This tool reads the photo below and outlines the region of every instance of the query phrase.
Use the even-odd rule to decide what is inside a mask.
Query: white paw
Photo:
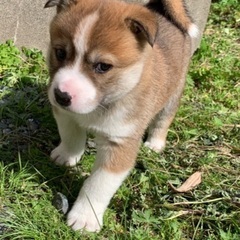
[[[73,230],[85,230],[89,232],[96,232],[100,231],[102,225],[103,213],[104,212],[100,212],[100,214],[98,209],[93,209],[90,204],[85,202],[86,201],[77,201],[69,213],[67,217],[67,222],[68,226],[71,226]]]
[[[53,161],[56,165],[74,166],[75,166],[80,159],[82,154],[76,155],[71,155],[65,151],[63,146],[61,144],[52,151],[50,156]]]
[[[166,141],[164,140],[153,138],[151,139],[150,140],[145,142],[144,145],[149,148],[156,152],[160,152],[163,151],[164,147],[165,149]]]

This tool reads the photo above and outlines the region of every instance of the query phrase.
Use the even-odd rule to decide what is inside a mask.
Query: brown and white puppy
[[[161,151],[165,145],[168,128],[174,118],[184,86],[188,64],[190,59],[190,38],[187,33],[194,36],[197,30],[183,8],[183,1],[151,1],[145,6],[113,0],[49,0],[45,7],[57,6],[57,13],[52,22],[50,28],[51,41],[50,45],[49,64],[51,80],[48,92],[61,139],[60,145],[52,151],[51,157],[56,164],[70,166],[74,166],[79,160],[84,152],[86,139],[86,131],[92,131],[96,133],[97,151],[96,160],[91,175],[85,182],[74,205],[68,215],[67,222],[74,230],[85,229],[89,231],[96,231],[100,230],[104,213],[113,195],[134,166],[137,154],[144,132],[148,128],[148,138],[145,145],[156,151]],[[164,6],[165,10],[161,12],[160,6]]]

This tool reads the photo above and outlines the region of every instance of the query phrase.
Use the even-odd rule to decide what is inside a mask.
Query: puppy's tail
[[[194,23],[186,8],[184,0],[150,0],[146,7],[158,13],[163,15],[176,25],[182,32],[187,33],[190,37],[194,38],[198,36],[199,32],[197,25],[195,24]]]

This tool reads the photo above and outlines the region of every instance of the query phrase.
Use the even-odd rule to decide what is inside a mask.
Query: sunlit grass
[[[58,167],[49,162],[49,153],[59,142],[57,130],[46,95],[48,76],[45,61],[40,51],[24,49],[22,53],[11,42],[0,45],[0,122],[5,129],[0,134],[0,228],[2,222],[8,229],[4,235],[0,235],[0,239],[110,239],[166,239],[183,240],[187,239],[234,240],[240,239],[240,170],[240,100],[239,19],[240,5],[236,0],[226,1],[213,1],[210,16],[201,47],[194,55],[187,79],[187,84],[178,114],[169,132],[167,146],[164,152],[160,155],[142,147],[139,153],[137,165],[112,200],[104,218],[104,226],[100,234],[76,233],[66,226],[65,217],[52,206],[53,195],[58,191],[66,195],[72,204],[83,181],[90,171],[96,152],[94,148],[88,148],[79,166],[73,171]],[[180,185],[195,171],[203,172],[201,185],[188,193],[175,194],[168,185],[169,180],[175,187]]]

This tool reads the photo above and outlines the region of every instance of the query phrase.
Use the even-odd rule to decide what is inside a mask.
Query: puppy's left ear
[[[72,4],[76,4],[77,1],[75,0],[48,0],[44,7],[45,8],[55,7],[55,6],[57,7],[57,11],[58,13],[62,10],[68,7]]]
[[[148,42],[152,47],[154,44],[158,29],[157,18],[155,14],[149,11],[144,9],[144,11],[139,11],[131,16],[125,19],[127,26],[139,41],[143,41],[144,40]]]

